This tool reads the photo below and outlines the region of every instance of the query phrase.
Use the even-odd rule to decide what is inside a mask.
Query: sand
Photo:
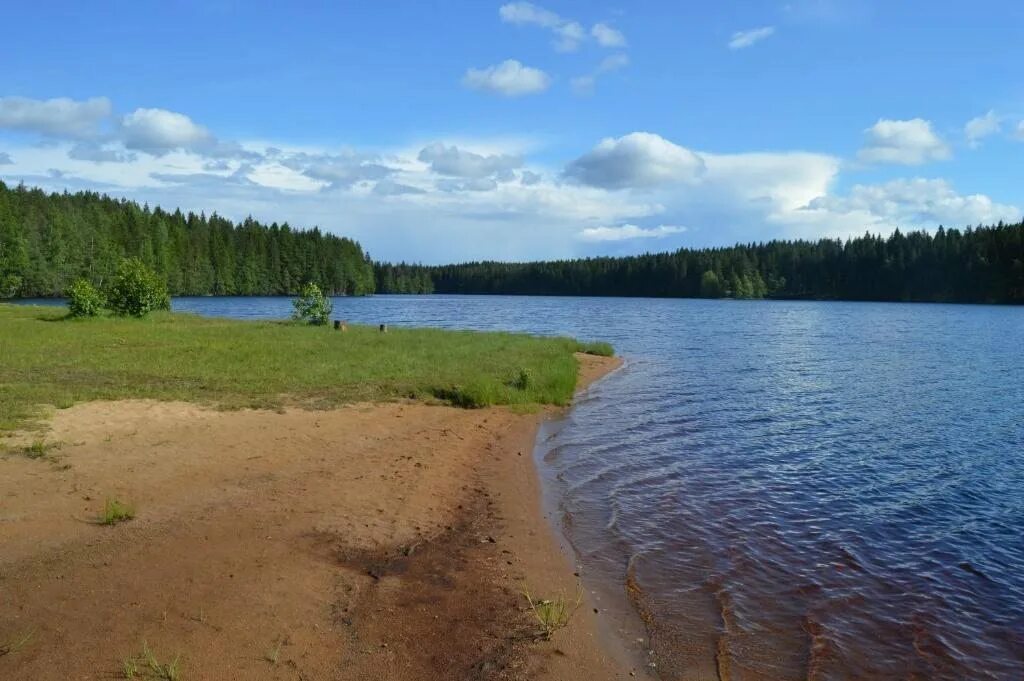
[[[162,665],[177,658],[181,679],[544,679],[601,681],[639,676],[599,633],[599,617],[586,600],[568,627],[541,641],[522,594],[524,586],[537,598],[574,593],[578,582],[571,560],[543,512],[532,450],[539,421],[553,412],[525,414],[502,408],[467,410],[409,402],[350,406],[330,411],[217,411],[182,403],[119,401],[81,404],[55,413],[46,440],[63,444],[41,461],[13,455],[0,459],[0,679],[31,681],[123,678],[123,662],[148,648]],[[94,523],[108,497],[132,503],[137,518],[111,527]],[[615,360],[582,356],[581,386],[618,366]],[[142,667],[137,678],[155,678]]]

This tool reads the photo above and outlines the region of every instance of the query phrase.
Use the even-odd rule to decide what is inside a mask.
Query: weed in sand
[[[267,661],[276,666],[278,663],[281,649],[283,644],[283,640],[277,643],[275,647],[268,649],[264,656]]]
[[[61,443],[53,442],[47,442],[44,440],[40,439],[35,441],[21,449],[21,453],[26,457],[30,459],[43,459],[48,457],[50,452],[61,447]]]
[[[133,507],[116,499],[107,499],[105,503],[103,512],[98,520],[99,524],[106,525],[113,525],[133,519],[136,515]]]
[[[161,681],[180,681],[181,677],[180,666],[181,654],[177,655],[171,662],[164,664],[160,663],[154,652],[144,640],[143,642],[143,648],[140,658],[149,671],[152,676]]]
[[[135,659],[131,657],[123,659],[121,669],[122,678],[130,680],[135,679],[138,674],[138,665]]]
[[[541,627],[539,634],[544,640],[549,640],[555,632],[567,626],[571,619],[582,603],[582,589],[578,584],[575,597],[571,600],[563,593],[552,599],[533,599],[528,590],[524,588],[523,593],[529,604],[531,611]]]
[[[19,652],[29,643],[35,634],[35,630],[32,630],[20,637],[5,643],[0,643],[0,657]]]

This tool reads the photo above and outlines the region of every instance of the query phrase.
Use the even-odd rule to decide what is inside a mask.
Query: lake
[[[578,553],[587,587],[626,602],[626,591],[651,631],[652,659],[664,678],[799,679],[1024,679],[1024,309],[1010,307],[808,302],[453,296],[377,296],[335,299],[335,316],[361,323],[527,331],[610,341],[627,360],[627,366],[590,390],[538,451],[542,473],[566,534]],[[174,309],[222,317],[267,318],[288,316],[291,304],[285,298],[178,298]]]

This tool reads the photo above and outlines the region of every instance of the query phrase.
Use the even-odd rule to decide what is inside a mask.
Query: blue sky
[[[0,92],[0,179],[58,190],[88,188],[168,206],[324,228],[357,238],[378,258],[433,262],[482,258],[517,259],[629,253],[780,238],[810,238],[1021,219],[1024,204],[1024,4],[1013,2],[876,2],[849,0],[711,3],[649,2],[472,2],[205,3],[106,3],[102,11],[79,3],[22,3],[6,9]]]

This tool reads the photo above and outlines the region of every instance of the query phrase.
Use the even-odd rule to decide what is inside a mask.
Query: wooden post
[[[387,333],[387,324],[383,323],[379,325],[379,329],[381,333]]]

